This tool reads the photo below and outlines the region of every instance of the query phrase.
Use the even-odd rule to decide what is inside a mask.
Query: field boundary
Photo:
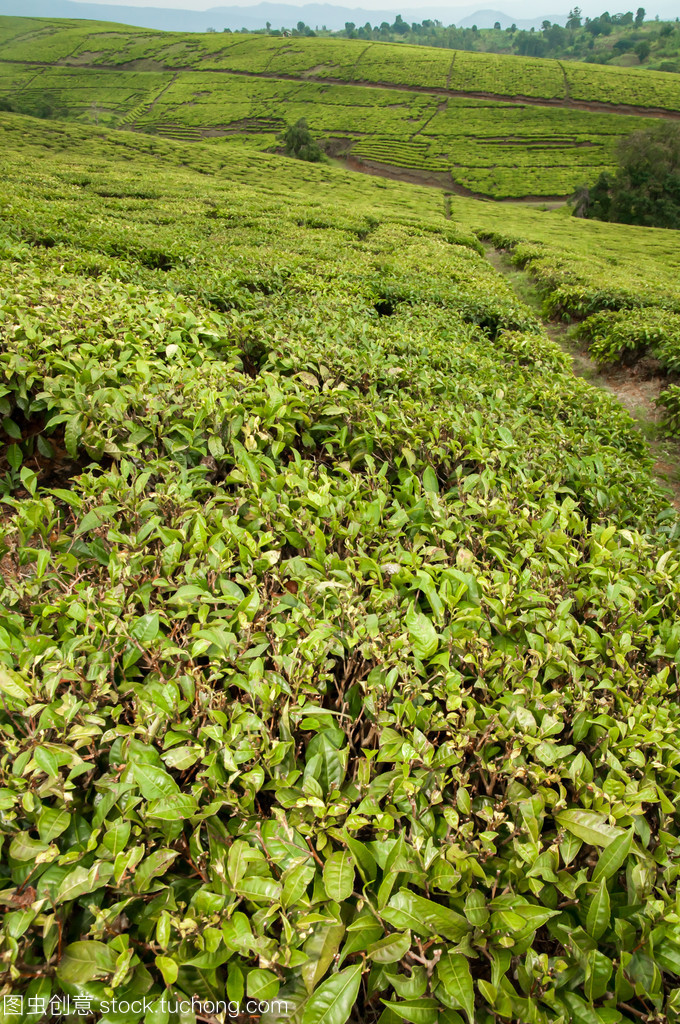
[[[463,98],[495,100],[509,105],[552,107],[644,117],[664,118],[676,120],[680,119],[680,110],[593,101],[577,100],[570,98],[544,98],[469,90],[454,90],[439,86],[409,85],[357,79],[350,80],[328,76],[304,75],[293,75],[280,72],[272,73],[220,68],[199,68],[191,66],[160,65],[154,73],[166,72],[200,74],[221,74],[244,78],[266,79],[278,81],[311,82],[328,85],[357,86],[367,88],[442,96],[449,98]],[[0,58],[0,63],[33,67],[66,68],[73,66],[63,61],[46,62]],[[80,64],[77,69],[115,72],[140,70],[131,66],[132,61],[117,65],[97,64]]]
[[[450,171],[431,171],[414,168],[403,168],[349,152],[332,154],[332,159],[339,161],[349,170],[417,185],[437,188],[444,191],[445,209],[449,210],[450,219],[450,196],[454,195],[483,202],[516,204],[525,203],[539,203],[562,204],[568,199],[568,194],[541,196],[532,194],[517,198],[513,197],[493,198],[486,194],[472,190],[456,182]]]

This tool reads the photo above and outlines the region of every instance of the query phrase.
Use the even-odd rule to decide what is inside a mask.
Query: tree
[[[501,29],[501,25],[500,22],[496,21],[494,24],[494,30],[499,30]]]
[[[651,50],[651,45],[649,41],[645,39],[640,41],[635,45],[634,50],[641,63],[647,59]]]
[[[545,41],[539,34],[523,31],[517,34],[515,41],[515,47],[519,55],[538,57],[543,56],[545,52]]]
[[[310,162],[319,162],[322,158],[322,152],[318,144],[311,136],[306,120],[300,118],[297,123],[287,129],[284,138],[286,155]]]
[[[643,24],[646,14],[645,8],[638,8],[635,17],[635,25],[639,26]]]
[[[618,166],[614,175],[602,174],[590,191],[585,216],[615,222],[665,228],[680,228],[680,125],[657,124],[650,129],[638,131],[620,142],[617,150]]]
[[[582,14],[581,9],[578,7],[574,7],[569,13],[566,27],[571,29],[581,28]]]
[[[588,217],[588,213],[590,206],[590,190],[587,186],[583,185],[578,187],[570,198],[570,203],[572,207],[572,215],[579,218],[584,218]]]

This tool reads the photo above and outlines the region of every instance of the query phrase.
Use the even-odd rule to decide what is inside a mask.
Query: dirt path
[[[656,402],[664,382],[652,372],[646,372],[642,364],[637,368],[614,368],[606,370],[599,368],[580,342],[574,338],[567,325],[559,321],[545,319],[541,310],[542,305],[538,289],[528,273],[513,266],[505,254],[490,246],[486,246],[486,256],[495,269],[504,276],[519,298],[532,308],[541,318],[548,336],[570,355],[574,374],[586,380],[592,385],[610,393],[628,410],[647,442],[655,460],[653,470],[655,478],[669,492],[672,504],[680,511],[680,443],[660,437],[658,429],[660,418]]]

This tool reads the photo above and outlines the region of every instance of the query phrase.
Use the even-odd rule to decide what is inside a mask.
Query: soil
[[[338,154],[336,158],[341,161],[346,168],[350,170],[418,185],[423,185],[456,192],[457,188],[448,172],[431,172],[426,170],[401,168],[350,155],[345,156]],[[463,194],[477,198],[484,198],[467,191]]]
[[[448,193],[481,201],[503,203],[521,203],[530,205],[543,206],[547,209],[554,209],[564,204],[567,196],[547,196],[529,195],[525,197],[493,199],[487,195],[476,192],[456,182],[449,172],[437,172],[420,169],[400,167],[353,155],[347,148],[352,144],[348,139],[332,140],[343,145],[324,146],[326,153],[349,170],[413,184],[443,189]]]

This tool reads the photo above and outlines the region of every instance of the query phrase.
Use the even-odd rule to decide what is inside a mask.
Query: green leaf
[[[189,604],[194,604],[196,598],[207,597],[211,596],[207,590],[196,585],[191,585],[187,584],[179,588],[167,598],[168,603]]]
[[[366,845],[345,831],[343,831],[343,837],[351,854],[355,864],[364,882],[367,883],[375,880],[377,873],[377,867],[375,859]]]
[[[622,829],[608,824],[604,815],[589,811],[573,809],[555,814],[555,819],[560,826],[590,845],[608,847],[617,838],[624,834]]]
[[[179,854],[175,851],[168,849],[160,849],[147,856],[135,870],[133,878],[133,887],[136,892],[146,892],[152,884],[152,879],[163,874]]]
[[[246,983],[247,995],[251,998],[261,1001],[268,1001],[273,999],[277,996],[280,985],[278,978],[273,972],[263,969],[255,969],[248,972]]]
[[[634,831],[631,827],[624,835],[616,837],[603,851],[599,857],[592,876],[592,881],[596,882],[603,878],[607,879],[613,876],[622,868],[632,849]]]
[[[512,913],[524,919],[527,927],[535,930],[541,927],[551,918],[555,916],[559,916],[559,911],[549,909],[532,904],[515,904],[512,909]]]
[[[2,420],[1,425],[4,430],[11,439],[21,441],[22,439],[22,432],[18,425],[10,418],[7,417]]]
[[[155,956],[155,964],[161,972],[164,980],[167,985],[173,985],[177,979],[179,971],[179,967],[176,961],[167,956],[161,955]]]
[[[333,852],[324,864],[323,873],[324,886],[329,899],[341,902],[352,894],[354,886],[354,879],[355,869],[351,854],[347,851]]]
[[[213,435],[208,438],[208,447],[210,452],[213,457],[218,458],[224,454],[224,446],[220,437],[216,435]]]
[[[377,963],[386,964],[399,962],[406,954],[411,946],[411,932],[393,933],[371,944],[366,951],[368,958]]]
[[[133,777],[144,798],[151,801],[159,801],[163,798],[180,796],[180,788],[175,781],[164,769],[151,764],[135,762],[131,765]]]
[[[146,614],[139,618],[131,630],[131,635],[142,645],[152,642],[158,636],[159,630],[159,613],[155,612]]]
[[[299,900],[307,888],[316,871],[315,865],[310,858],[303,858],[285,871],[281,877],[282,888],[281,903],[285,910],[291,907]]]
[[[408,999],[397,1002],[381,998],[382,1003],[400,1019],[411,1024],[438,1024],[440,1003],[430,998],[421,998],[417,999]]]
[[[14,860],[21,861],[35,860],[38,855],[43,854],[48,850],[49,846],[48,842],[42,842],[33,839],[25,832],[20,832],[13,838],[9,848],[9,854]]]
[[[606,878],[602,877],[598,890],[591,899],[586,919],[586,928],[589,934],[596,940],[602,936],[609,926],[611,912],[610,901]]]
[[[325,974],[328,968],[333,961],[345,932],[344,926],[341,922],[333,921],[328,923],[324,922],[315,925],[313,933],[305,943],[304,952],[309,959],[306,963],[302,964],[301,973],[304,984],[309,993],[313,992],[317,984]]]
[[[272,878],[268,878],[257,876],[251,876],[241,879],[235,889],[238,894],[254,902],[275,902],[279,900],[281,895],[281,884]]]
[[[439,493],[439,486],[437,476],[432,467],[429,466],[424,470],[422,479],[423,483],[423,490],[427,493]]]
[[[150,802],[147,808],[147,816],[150,818],[168,821],[184,820],[197,813],[198,805],[195,797],[188,794],[182,794],[163,798]]]
[[[362,973],[361,964],[347,968],[332,976],[315,991],[306,1004],[302,1018],[302,1024],[345,1024],[356,1004]]]
[[[64,442],[67,453],[74,459],[77,455],[78,443],[82,434],[82,418],[80,413],[69,418],[66,422],[64,434]]]
[[[106,884],[113,874],[113,863],[98,861],[90,869],[79,866],[73,869],[63,880],[58,889],[55,902],[59,903],[75,899],[82,895],[92,892]]]
[[[325,797],[331,791],[340,787],[345,775],[345,763],[342,754],[332,742],[328,735],[321,732],[310,745],[313,755],[308,762],[305,769],[305,779],[311,776],[318,782]]]
[[[430,619],[420,612],[410,609],[405,618],[406,625],[414,652],[419,659],[424,660],[435,654],[438,648],[438,636]]]
[[[467,958],[463,954],[453,953],[447,950],[440,959],[436,969],[439,978],[448,994],[464,1011],[470,1024],[474,1024],[474,987],[469,965]]]
[[[654,955],[657,962],[661,967],[665,971],[680,977],[680,946],[668,939],[664,939],[659,943],[655,942],[654,951]]]
[[[0,693],[24,704],[28,700],[32,700],[32,693],[28,683],[16,672],[6,668],[4,665],[0,664]]]
[[[38,829],[41,841],[49,843],[65,831],[71,822],[71,815],[65,810],[59,810],[43,806],[38,819]]]
[[[70,984],[82,985],[98,978],[105,978],[109,975],[114,973],[119,952],[103,942],[95,941],[79,941],[71,944],[66,947],[57,968],[57,978],[62,982]]]
[[[584,986],[584,992],[590,1003],[601,999],[607,992],[613,969],[612,961],[598,950],[589,950],[586,955],[586,966]]]
[[[46,747],[38,746],[34,752],[34,758],[36,765],[52,778],[56,778],[59,773],[59,764],[56,755]]]
[[[464,917],[449,908],[417,895],[408,889],[403,888],[391,898],[387,906],[381,912],[381,916],[396,928],[409,929],[419,935],[437,934],[454,942],[459,942],[470,929],[470,925]]]
[[[6,458],[11,468],[15,471],[19,470],[22,464],[23,458],[22,452],[20,446],[15,443],[8,446],[6,453]]]

